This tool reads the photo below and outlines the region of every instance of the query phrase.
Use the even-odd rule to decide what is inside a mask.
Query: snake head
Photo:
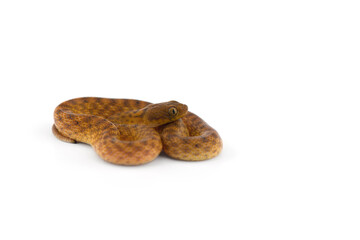
[[[168,101],[170,102],[166,102],[160,103],[147,105],[144,109],[146,111],[145,114],[144,119],[146,123],[150,126],[154,127],[162,125],[167,123],[172,122],[182,117],[187,113],[188,109],[187,105],[179,103],[180,102],[174,101]]]

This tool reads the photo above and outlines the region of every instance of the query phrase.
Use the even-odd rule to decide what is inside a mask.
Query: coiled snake
[[[193,161],[209,159],[218,155],[222,148],[222,141],[218,133],[198,116],[188,111],[188,107],[175,101],[153,104],[144,101],[129,99],[118,99],[86,97],[68,100],[57,106],[54,112],[54,118],[55,122],[52,128],[54,135],[61,140],[72,143],[81,142],[90,144],[101,158],[111,163],[125,165],[140,165],[151,161],[157,157],[162,150],[171,157],[176,159]]]

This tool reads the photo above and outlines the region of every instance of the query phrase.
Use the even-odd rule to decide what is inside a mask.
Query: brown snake
[[[218,133],[198,116],[188,111],[187,105],[172,101],[155,104],[138,100],[85,97],[68,100],[57,106],[54,112],[54,124],[52,130],[55,136],[61,140],[72,143],[81,142],[90,144],[101,158],[111,163],[125,165],[140,165],[151,161],[157,157],[162,150],[171,157],[176,159],[193,161],[209,159],[218,155],[222,148],[222,141]]]

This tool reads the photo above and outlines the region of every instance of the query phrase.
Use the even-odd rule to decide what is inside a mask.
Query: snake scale
[[[162,150],[169,156],[176,159],[193,161],[209,159],[218,155],[222,148],[222,141],[218,133],[197,115],[188,111],[188,106],[175,101],[154,104],[143,101],[131,99],[119,99],[88,97],[82,97],[66,101],[57,106],[54,112],[54,124],[52,128],[53,134],[59,139],[69,143],[83,142],[91,145],[99,156],[107,162],[123,165],[140,165],[151,161],[157,157]]]

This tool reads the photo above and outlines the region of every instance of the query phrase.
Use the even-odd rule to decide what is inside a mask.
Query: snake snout
[[[188,109],[188,106],[185,104],[180,104],[179,108],[179,112],[180,114],[179,115],[183,116],[187,113]]]

